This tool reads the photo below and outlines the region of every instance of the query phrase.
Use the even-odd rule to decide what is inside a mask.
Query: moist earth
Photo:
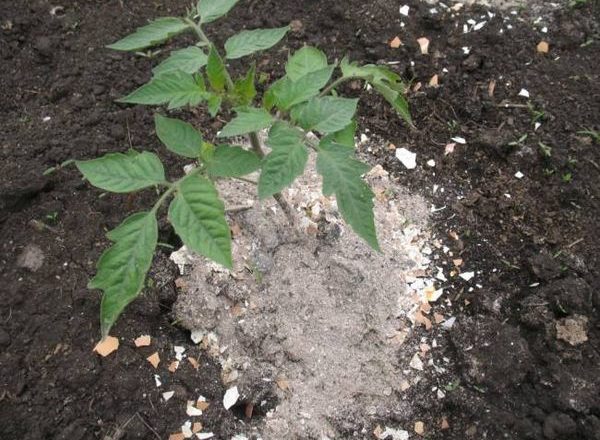
[[[350,83],[343,92],[362,97],[359,116],[361,132],[386,141],[361,144],[360,155],[374,165],[382,165],[394,183],[423,198],[433,207],[429,227],[444,244],[432,257],[447,262],[444,299],[433,308],[456,323],[448,330],[411,326],[409,338],[398,352],[397,364],[408,365],[424,338],[430,347],[434,338],[439,348],[428,350],[420,379],[398,397],[398,405],[412,410],[376,417],[369,428],[401,428],[417,439],[414,423],[422,421],[426,438],[600,439],[599,241],[598,237],[600,153],[599,140],[581,131],[600,130],[600,88],[598,78],[600,11],[597,2],[535,2],[529,7],[502,10],[476,5],[450,12],[438,3],[348,0],[288,2],[242,0],[227,20],[217,22],[209,31],[220,43],[238,29],[285,25],[296,19],[295,29],[276,50],[256,57],[261,69],[275,77],[281,73],[288,51],[309,43],[324,49],[332,59],[346,55],[363,62],[387,62],[411,84],[409,95],[415,128],[408,128],[379,97]],[[107,51],[104,46],[153,17],[183,13],[189,4],[180,1],[106,0],[95,2],[63,1],[52,16],[53,4],[42,0],[0,1],[0,225],[3,238],[0,259],[0,437],[10,439],[168,438],[186,421],[185,403],[202,395],[211,403],[202,416],[203,429],[225,439],[269,423],[264,412],[226,411],[220,403],[225,390],[220,362],[190,340],[190,333],[175,320],[172,307],[179,294],[177,267],[169,261],[170,246],[158,250],[144,295],[130,306],[113,330],[122,342],[115,354],[103,359],[91,351],[99,337],[99,294],[85,288],[99,255],[108,244],[104,234],[128,214],[149,206],[153,197],[150,191],[130,196],[103,195],[86,184],[72,167],[44,176],[42,172],[72,158],[92,158],[104,153],[143,147],[165,156],[170,175],[178,175],[182,164],[162,149],[154,136],[151,109],[118,105],[113,101],[149,79],[151,59]],[[203,110],[180,112],[210,138],[224,123],[210,120]],[[417,152],[417,169],[407,170],[394,155],[395,146]],[[177,345],[200,363],[183,362],[175,374],[167,370]],[[161,224],[160,241],[176,248],[181,245],[165,222]],[[143,333],[153,335],[152,347],[135,348],[132,340]],[[163,361],[155,371],[145,358],[158,350]],[[420,54],[417,38],[430,39],[429,55]],[[486,23],[479,30],[463,31],[469,20]],[[535,51],[542,39],[550,44],[548,55]],[[397,35],[404,44],[395,50],[387,44]],[[450,251],[464,269],[451,268]],[[163,391],[175,390],[174,398],[164,403]],[[411,6],[408,18],[398,13],[403,4]],[[470,282],[457,276],[473,270]],[[241,74],[245,67],[237,62],[232,67]],[[277,395],[270,409],[286,398]],[[437,73],[439,86],[428,85]],[[467,144],[451,141],[460,136]],[[157,388],[155,373],[163,380]]]

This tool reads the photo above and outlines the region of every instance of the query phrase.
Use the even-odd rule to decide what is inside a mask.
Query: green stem
[[[151,208],[151,213],[155,215],[156,214],[158,210],[170,195],[174,193],[177,189],[177,184],[173,184],[168,190],[164,192],[154,205],[152,209]]]
[[[206,44],[209,45],[211,44],[210,40],[207,37],[201,28],[200,25],[195,22],[191,19],[189,18],[185,18],[184,21],[191,26],[201,41]]]
[[[273,195],[273,196],[288,218],[291,224],[294,224],[295,217],[292,209],[280,192]],[[188,18],[185,18],[186,22],[192,27],[202,42],[213,48],[221,56],[217,48],[208,38],[202,30],[199,24]],[[261,143],[256,132],[251,132],[249,136],[252,147],[255,153],[262,159],[265,155],[263,149],[262,151]],[[228,70],[225,68],[225,74],[228,91],[233,94],[235,93],[235,85]],[[176,189],[177,183],[175,183],[175,188],[170,188],[159,200],[153,209],[154,212],[171,193]]]
[[[325,89],[323,89],[319,95],[319,97],[323,97],[327,95],[333,90],[337,87],[345,82],[356,79],[360,79],[358,77],[350,76],[347,77],[343,76],[330,83]]]
[[[221,55],[216,47],[212,42],[206,35],[199,24],[188,18],[183,19],[192,27],[199,38],[203,44],[214,49],[219,55],[222,59]],[[235,86],[233,81],[229,73],[225,68],[225,75],[227,84],[227,88],[230,93],[235,93]]]
[[[179,185],[182,180],[192,175],[198,174],[202,171],[202,167],[197,167],[184,176],[174,182],[165,182],[162,184],[168,187],[168,188],[160,197],[154,205],[151,211],[154,215],[170,195],[171,195],[179,189]]]
[[[294,212],[292,208],[281,193],[276,193],[272,196],[277,202],[284,212],[287,217],[289,222],[293,225],[295,222],[295,217]],[[263,149],[262,149],[260,140],[256,132],[251,132],[249,135],[250,142],[253,150],[261,160],[265,155]]]

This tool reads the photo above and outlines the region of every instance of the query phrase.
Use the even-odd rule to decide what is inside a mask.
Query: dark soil
[[[463,34],[462,26],[471,16],[478,22],[486,9],[462,10],[460,19],[429,13],[430,6],[410,0],[412,16],[401,21],[396,1],[241,1],[230,17],[210,30],[221,42],[236,29],[283,25],[298,19],[304,26],[276,50],[257,59],[265,72],[280,73],[288,50],[306,43],[319,46],[333,57],[349,56],[365,62],[400,61],[394,68],[419,89],[409,94],[416,129],[411,130],[378,98],[364,91],[360,114],[361,126],[397,145],[418,153],[419,168],[408,172],[389,149],[363,152],[373,164],[381,163],[399,182],[428,197],[434,206],[446,208],[433,214],[439,234],[469,270],[478,270],[476,281],[483,287],[468,291],[472,283],[453,281],[446,291],[453,304],[443,311],[457,317],[457,325],[439,341],[446,341],[447,372],[427,378],[410,391],[416,410],[410,417],[379,421],[412,429],[415,420],[425,420],[428,438],[600,439],[600,240],[597,233],[600,215],[600,145],[578,131],[600,128],[600,86],[598,70],[600,29],[600,8],[592,1],[580,8],[563,8],[543,18],[550,32],[542,35],[532,23],[538,16],[498,14],[480,31]],[[159,251],[151,275],[152,287],[128,309],[112,331],[121,338],[121,348],[113,355],[102,359],[91,351],[99,336],[99,294],[85,288],[97,258],[107,244],[104,234],[128,214],[148,205],[153,195],[146,192],[132,197],[100,196],[70,167],[45,177],[43,171],[70,158],[87,158],[135,146],[160,151],[153,133],[151,109],[120,106],[113,100],[150,78],[149,59],[110,52],[102,47],[153,17],[183,13],[188,2],[139,0],[61,1],[64,10],[52,17],[50,2],[0,0],[0,226],[3,238],[0,257],[0,439],[165,439],[185,421],[185,401],[201,394],[214,401],[202,419],[206,430],[228,439],[242,423],[257,423],[261,416],[244,421],[243,411],[222,410],[221,368],[189,341],[189,335],[171,321],[170,308],[176,295],[176,270],[168,261],[169,248]],[[556,321],[576,315],[587,316],[587,342],[574,347],[556,338]],[[197,371],[185,362],[175,375],[166,371],[175,345],[182,345],[202,364]],[[164,386],[157,388],[145,357],[158,350],[163,360],[158,370]],[[191,115],[208,136],[220,127],[199,110]],[[144,333],[153,335],[153,347],[135,350],[132,339]],[[542,126],[534,132],[534,113],[517,93],[525,87]],[[468,140],[446,156],[443,149],[454,135]],[[445,400],[432,398],[431,385],[449,385]],[[419,55],[417,37],[430,38],[430,55]],[[537,54],[535,48],[542,37],[550,43],[549,55]],[[393,50],[385,43],[398,34],[405,45]],[[182,165],[167,155],[170,173],[176,174]],[[166,224],[161,231],[161,241],[174,243]],[[165,404],[161,392],[176,389],[176,397]],[[440,87],[427,87],[432,74],[440,75]],[[539,141],[552,148],[550,157],[541,153]],[[440,431],[441,417],[447,418],[451,429]],[[490,98],[487,85],[495,79],[495,92]],[[511,18],[512,30],[508,31],[502,17]],[[436,159],[436,168],[426,167],[427,159]],[[433,184],[445,189],[433,193]]]

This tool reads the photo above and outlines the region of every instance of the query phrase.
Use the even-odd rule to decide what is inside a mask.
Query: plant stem
[[[174,184],[166,191],[164,192],[154,205],[152,209],[151,208],[151,213],[155,214],[168,197],[172,194],[177,190],[177,186],[178,185]]]
[[[280,192],[273,195],[273,196],[282,209],[292,225],[295,223],[295,216],[293,210]],[[216,47],[203,32],[199,24],[188,18],[185,18],[186,22],[192,27],[201,41],[209,46],[219,53]],[[255,153],[262,159],[265,155],[263,149],[262,151],[261,143],[256,132],[251,132],[249,136],[252,147]],[[225,75],[227,86],[227,90],[231,93],[235,93],[235,85],[228,70],[225,68]],[[174,187],[165,192],[153,209],[154,213],[167,196],[176,189],[176,183]]]
[[[295,216],[293,210],[284,197],[281,193],[276,193],[272,196],[277,202],[287,217],[289,221],[292,226],[295,222]],[[262,149],[260,140],[256,132],[251,132],[249,135],[250,142],[253,150],[261,159],[265,156],[263,149]]]
[[[319,95],[319,97],[323,97],[327,95],[333,90],[337,87],[345,82],[359,78],[352,76],[345,77],[343,76],[330,83],[325,89],[323,89]]]
[[[208,45],[212,44],[211,43],[199,25],[191,19],[189,18],[184,18],[185,22],[189,24],[194,30],[197,35],[202,42]]]
[[[208,48],[212,48],[218,53],[222,60],[222,58],[219,52],[216,47],[212,42],[206,35],[199,24],[198,24],[191,19],[185,18],[184,20],[192,27],[199,38],[203,44],[210,47]],[[227,88],[230,93],[235,92],[235,86],[229,73],[225,68],[225,76],[227,84]]]

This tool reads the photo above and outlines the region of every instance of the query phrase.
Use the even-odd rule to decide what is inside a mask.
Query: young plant
[[[257,93],[255,86],[257,72],[254,64],[249,64],[245,75],[234,80],[227,67],[227,63],[273,47],[285,37],[289,27],[245,30],[226,40],[224,56],[204,33],[204,26],[224,16],[238,0],[201,0],[196,7],[184,18],[168,17],[158,19],[108,47],[115,50],[148,53],[149,49],[185,32],[193,32],[198,38],[198,44],[174,51],[153,69],[153,79],[118,101],[131,104],[166,105],[168,110],[203,104],[214,118],[223,107],[233,109],[236,115],[218,134],[216,143],[209,142],[189,123],[157,113],[155,117],[156,134],[167,149],[198,164],[191,172],[175,181],[167,181],[161,161],[156,154],[146,151],[108,154],[96,159],[76,162],[77,167],[91,184],[105,191],[124,193],[157,187],[163,191],[151,210],[133,214],[107,236],[113,243],[99,259],[96,275],[89,284],[90,288],[104,290],[101,305],[101,331],[104,338],[123,310],[141,291],[152,260],[158,237],[157,215],[162,205],[169,201],[168,218],[174,229],[189,249],[228,268],[232,267],[231,238],[225,210],[214,183],[219,178],[238,178],[259,171],[258,195],[261,199],[274,197],[288,215],[294,215],[280,192],[304,172],[310,148],[317,153],[317,170],[323,178],[323,193],[328,196],[335,195],[341,216],[373,249],[379,250],[374,224],[372,191],[361,177],[370,167],[354,158],[357,100],[331,94],[344,82],[357,79],[366,81],[390,103],[400,116],[410,123],[410,116],[405,98],[405,87],[399,76],[383,66],[371,65],[360,66],[345,58],[339,63],[330,64],[322,51],[313,47],[304,47],[290,56],[285,67],[286,74],[267,89],[260,105],[255,104]],[[248,136],[252,150],[229,144],[226,140],[241,135]],[[267,144],[269,152],[263,150],[258,134],[262,130],[268,130]],[[318,141],[312,141],[309,132],[319,133]]]

